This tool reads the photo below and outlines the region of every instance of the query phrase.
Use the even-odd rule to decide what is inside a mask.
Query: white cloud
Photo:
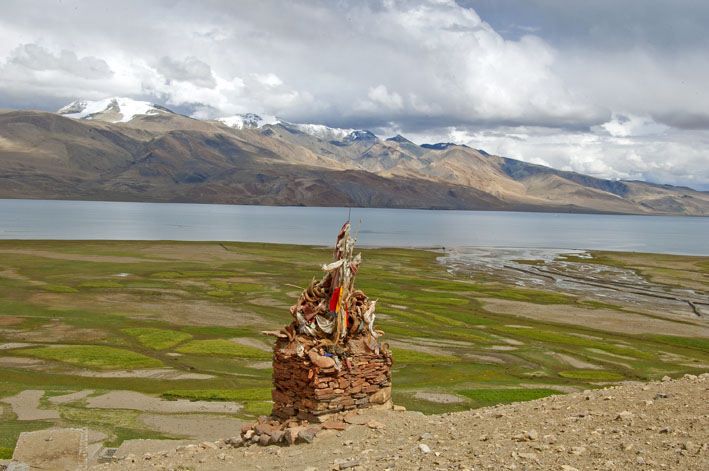
[[[368,99],[360,102],[356,107],[364,111],[375,112],[380,109],[393,110],[397,111],[403,109],[403,101],[401,95],[395,92],[390,93],[385,85],[380,85],[370,88],[367,95]]]
[[[58,71],[66,74],[88,79],[104,79],[110,77],[113,73],[107,63],[102,59],[96,57],[88,56],[79,58],[75,52],[63,49],[57,53],[53,53],[41,45],[31,43],[18,45],[10,54],[5,67],[23,69],[27,73],[31,73],[47,71]]]
[[[668,130],[668,126],[656,122],[649,116],[638,116],[630,114],[625,115],[613,113],[611,120],[599,126],[605,130],[612,136],[619,137],[643,136],[647,135],[660,134]]]
[[[38,9],[21,0],[6,0],[0,3],[0,107],[47,102],[46,109],[56,109],[57,101],[124,95],[174,106],[189,105],[195,116],[204,118],[252,111],[298,122],[313,122],[344,127],[389,128],[415,139],[464,141],[503,155],[607,177],[634,178],[709,186],[709,155],[706,132],[709,127],[709,94],[705,93],[709,66],[703,20],[709,7],[630,0],[630,10],[643,9],[643,15],[619,18],[615,2],[600,0],[569,9],[564,2],[519,2],[502,0],[498,9],[482,1],[480,11],[504,11],[507,16],[528,15],[497,29],[470,7],[475,0],[373,0],[365,2],[256,1],[163,3],[126,0],[117,5],[81,0],[45,3]],[[658,28],[668,19],[674,27],[666,33]],[[631,20],[628,32],[618,27]]]
[[[413,135],[413,140],[418,143],[429,142],[457,142],[495,154],[524,161],[603,178],[616,179],[631,179],[690,186],[700,189],[709,189],[709,168],[705,151],[709,144],[709,131],[701,132],[664,128],[661,133],[644,134],[633,138],[611,135],[602,126],[596,131],[571,131],[560,129],[527,127],[501,128],[494,130],[476,130],[453,127],[448,129],[441,129],[438,133]]]

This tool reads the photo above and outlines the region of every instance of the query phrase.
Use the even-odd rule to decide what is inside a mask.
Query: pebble
[[[616,416],[616,420],[629,420],[633,418],[634,416],[634,414],[626,410],[621,412]]]
[[[360,465],[360,460],[353,460],[351,461],[339,463],[338,468],[340,470],[352,468]]]
[[[366,424],[368,428],[377,430],[381,430],[386,428],[386,426],[382,423],[378,421],[374,420],[372,420]]]
[[[418,447],[421,452],[425,454],[427,454],[431,452],[431,450],[428,445],[421,443],[423,444],[419,444]]]
[[[298,431],[297,437],[303,441],[307,442],[308,443],[312,443],[316,433],[318,432],[313,429],[306,429],[299,432]]]

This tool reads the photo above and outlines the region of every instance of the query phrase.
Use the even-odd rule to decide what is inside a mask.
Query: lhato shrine
[[[242,443],[259,443],[263,445],[311,441],[314,432],[344,412],[373,407],[391,408],[391,376],[392,354],[388,347],[379,340],[383,332],[374,328],[376,300],[370,300],[364,292],[355,288],[355,280],[361,261],[361,254],[354,255],[356,236],[352,237],[350,221],[346,221],[338,234],[331,263],[322,265],[324,276],[320,279],[314,278],[290,309],[293,321],[279,331],[262,332],[277,338],[273,351],[273,409],[270,417],[260,417],[257,423],[243,426],[241,436]]]

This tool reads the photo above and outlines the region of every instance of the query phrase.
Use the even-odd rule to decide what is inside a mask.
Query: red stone
[[[337,420],[329,420],[325,422],[322,425],[324,429],[333,430],[345,430],[345,423],[341,421]]]

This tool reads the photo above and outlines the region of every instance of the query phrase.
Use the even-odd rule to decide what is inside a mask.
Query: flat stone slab
[[[88,463],[87,447],[88,435],[86,429],[51,429],[38,431],[21,433],[17,442],[13,456],[13,460],[28,464],[31,470],[54,471],[82,471],[87,469]]]

